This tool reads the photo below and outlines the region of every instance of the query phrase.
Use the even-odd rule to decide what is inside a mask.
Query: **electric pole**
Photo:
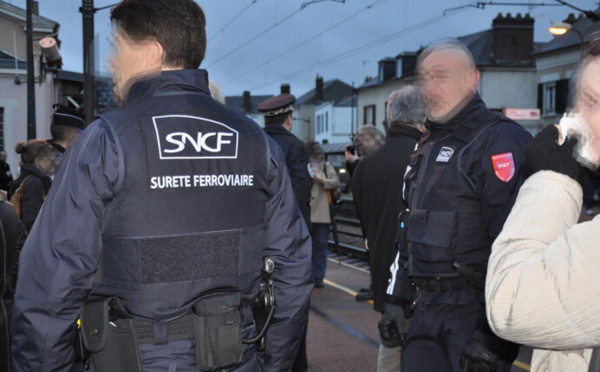
[[[35,91],[34,58],[33,47],[34,49],[33,39],[33,27],[32,22],[33,14],[32,16],[33,8],[33,0],[27,0],[26,7],[26,24],[27,30],[26,34],[27,42],[27,98],[28,96],[27,103],[28,106],[27,111],[27,136],[28,140],[35,139],[36,137],[36,124]]]
[[[95,12],[93,0],[82,0],[82,6],[80,10],[82,12],[83,22],[83,72],[84,94],[84,98],[83,102],[84,106],[84,111],[86,124],[90,123],[94,120],[95,114],[95,87],[93,66],[94,56],[93,48],[94,28],[94,14]]]

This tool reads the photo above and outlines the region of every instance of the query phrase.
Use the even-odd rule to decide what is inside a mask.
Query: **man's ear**
[[[148,40],[150,41],[145,41],[143,46],[144,50],[144,57],[147,67],[151,68],[155,68],[162,69],[164,58],[164,49],[158,41],[154,40]]]

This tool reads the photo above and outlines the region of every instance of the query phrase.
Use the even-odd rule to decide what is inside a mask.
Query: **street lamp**
[[[579,37],[581,42],[580,52],[581,56],[581,59],[583,59],[584,53],[584,38],[582,33],[570,24],[565,22],[560,22],[562,23],[557,23],[553,25],[548,29],[550,33],[556,36],[560,36],[564,35],[568,32],[572,32],[576,33]]]

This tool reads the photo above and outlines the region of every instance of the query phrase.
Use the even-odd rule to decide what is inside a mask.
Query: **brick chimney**
[[[493,54],[496,61],[524,61],[531,60],[531,56],[534,46],[534,20],[528,13],[523,17],[519,12],[515,18],[509,12],[505,17],[500,12],[493,22],[492,30],[493,36]]]
[[[32,14],[37,15],[39,15],[39,2],[37,1],[32,1]]]
[[[324,84],[323,77],[317,75],[316,81],[315,98],[318,101],[324,101]]]
[[[561,22],[566,23],[572,25],[583,18],[583,14],[579,14],[578,17],[574,17],[576,16],[572,13],[570,13],[568,17]]]
[[[252,110],[252,106],[251,95],[249,91],[244,91],[243,94],[243,107],[245,112],[251,112]]]
[[[291,88],[289,84],[282,84],[280,87],[280,94],[290,94],[291,92]]]

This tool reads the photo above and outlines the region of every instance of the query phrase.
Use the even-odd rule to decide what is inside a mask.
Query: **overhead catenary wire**
[[[234,22],[253,5],[259,0],[252,0],[250,4],[249,4],[238,13],[218,31],[209,38],[208,41],[209,42],[214,39],[214,38],[220,34]]]
[[[352,49],[302,69],[269,81],[262,85],[255,86],[250,89],[252,91],[260,89],[283,80],[290,79],[311,71],[318,67],[325,66],[337,62],[337,61],[373,48],[380,45],[428,26],[463,12],[469,8],[465,8],[447,15],[442,14],[442,15],[428,19],[413,26],[404,28],[404,29],[371,42],[364,44],[359,47]]]
[[[257,70],[282,57],[296,50],[312,41],[317,38],[322,37],[323,34],[328,32],[336,28],[362,13],[375,7],[391,0],[377,0],[365,7],[338,22],[315,35],[297,44],[281,53],[254,67],[238,75],[222,84],[222,86],[229,84]]]
[[[301,12],[305,8],[300,8],[300,9],[290,14],[281,20],[275,23],[271,26],[261,32],[228,52],[214,61],[209,65],[205,68],[209,68],[212,66],[243,48],[247,46],[265,34],[278,26]]]

